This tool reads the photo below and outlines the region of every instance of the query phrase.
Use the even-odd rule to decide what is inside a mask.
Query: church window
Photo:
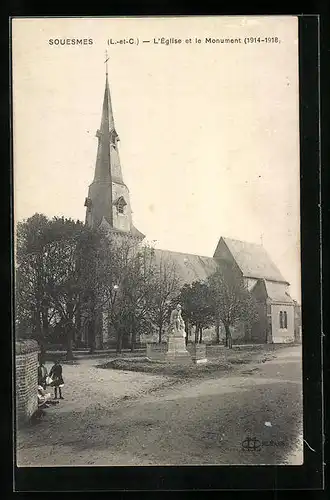
[[[280,311],[279,315],[280,323],[280,329],[287,329],[288,325],[287,316],[287,311]]]
[[[287,311],[284,311],[284,318],[283,316],[284,324],[284,328],[287,329]]]
[[[92,204],[92,200],[89,198],[85,198],[85,202],[84,205],[87,209],[87,211],[91,211]]]
[[[124,198],[121,196],[115,203],[117,209],[117,213],[122,214],[124,214],[124,209],[127,204]]]

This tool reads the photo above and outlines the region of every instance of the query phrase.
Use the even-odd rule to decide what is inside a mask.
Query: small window
[[[122,214],[126,213],[125,212],[125,207],[127,204],[123,196],[120,196],[114,203],[115,207],[116,205],[117,213]]]
[[[283,329],[283,313],[281,310],[279,314],[280,325],[280,329]]]
[[[280,329],[287,329],[288,325],[287,316],[287,311],[280,311],[279,315],[280,325]]]
[[[284,318],[283,316],[284,322],[284,328],[287,329],[287,311],[284,311]]]
[[[89,198],[85,198],[85,201],[84,206],[87,207],[87,211],[91,211],[92,204],[92,200]]]

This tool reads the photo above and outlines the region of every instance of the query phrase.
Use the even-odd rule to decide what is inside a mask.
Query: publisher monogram
[[[272,440],[266,441],[261,441],[259,440],[255,437],[246,437],[242,442],[242,449],[246,451],[260,451],[263,446],[271,446],[280,447],[285,445],[285,441],[276,441]]]

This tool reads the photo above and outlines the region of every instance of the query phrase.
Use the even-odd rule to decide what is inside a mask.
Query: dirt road
[[[56,407],[48,409],[46,419],[39,424],[18,433],[18,465],[26,466],[41,465],[45,466],[76,465],[147,465],[230,464],[298,464],[302,462],[301,412],[302,408],[301,379],[301,348],[293,346],[278,351],[273,359],[264,363],[254,364],[237,367],[233,373],[213,378],[173,384],[170,378],[146,374],[95,368],[96,360],[85,360],[76,365],[68,365],[64,367],[65,388],[64,395],[66,399]]]

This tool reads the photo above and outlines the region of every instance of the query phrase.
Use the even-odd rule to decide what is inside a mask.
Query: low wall
[[[24,340],[15,342],[15,363],[16,415],[17,423],[21,424],[28,421],[37,409],[38,404],[37,399],[38,371],[38,359],[39,347],[37,342],[33,340]]]
[[[191,356],[193,361],[198,364],[201,363],[207,362],[206,347],[206,345],[202,343],[203,344],[189,344],[187,345],[187,349]]]
[[[165,360],[165,356],[167,351],[167,344],[165,343],[160,343],[162,344],[156,343],[147,343],[147,350],[146,355],[148,359],[161,361]]]

